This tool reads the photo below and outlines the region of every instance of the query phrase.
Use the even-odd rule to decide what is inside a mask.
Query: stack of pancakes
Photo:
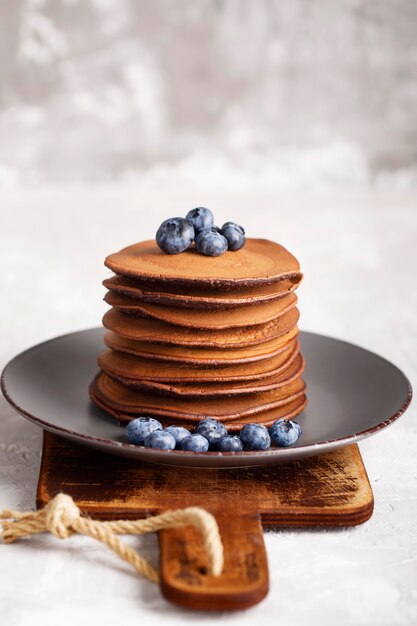
[[[264,239],[247,239],[245,246],[236,252],[229,251],[218,257],[208,257],[198,254],[193,248],[179,255],[167,255],[152,241],[140,242],[106,258],[105,265],[116,274],[103,282],[108,290],[104,300],[112,307],[104,316],[106,350],[99,357],[100,372],[90,386],[90,394],[94,403],[121,421],[127,421],[139,416],[154,416],[165,425],[174,424],[191,428],[207,416],[223,421],[230,431],[237,431],[246,423],[270,424],[278,418],[293,418],[306,406],[305,385],[301,377],[304,367],[304,361],[299,348],[297,324],[299,317],[295,292],[302,278],[298,261],[282,246]]]

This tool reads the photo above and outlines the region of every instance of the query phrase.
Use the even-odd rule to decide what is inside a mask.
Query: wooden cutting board
[[[209,610],[227,610],[247,608],[261,601],[268,592],[268,566],[263,537],[263,527],[334,527],[358,525],[369,519],[373,511],[373,495],[357,444],[330,453],[283,464],[233,469],[204,469],[156,465],[104,454],[45,432],[43,451],[37,494],[37,506],[45,506],[59,491],[71,495],[81,510],[96,519],[130,519],[141,518],[167,510],[200,505],[215,515],[219,525],[225,551],[225,567],[220,578],[206,575],[206,560],[198,532],[190,527],[159,531],[161,588],[163,595],[172,602],[192,609]],[[273,563],[271,567],[279,567],[279,563]]]

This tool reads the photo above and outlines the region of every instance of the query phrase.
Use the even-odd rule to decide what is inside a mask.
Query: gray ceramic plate
[[[312,333],[301,333],[301,346],[307,365],[304,377],[307,385],[308,408],[296,418],[304,430],[297,444],[289,448],[272,448],[266,451],[248,451],[236,453],[201,453],[154,450],[126,443],[123,428],[112,418],[91,403],[88,394],[88,386],[97,371],[97,356],[103,348],[103,329],[92,329],[62,336],[33,347],[14,358],[3,371],[1,385],[4,395],[17,412],[43,428],[76,442],[110,453],[152,462],[174,465],[232,467],[284,462],[292,459],[319,454],[357,441],[376,433],[396,420],[408,408],[412,393],[409,381],[397,367],[377,355],[352,344]]]

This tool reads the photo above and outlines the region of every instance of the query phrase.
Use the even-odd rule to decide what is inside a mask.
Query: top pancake
[[[283,247],[269,240],[248,238],[243,248],[237,251],[228,251],[217,257],[211,257],[198,254],[194,247],[178,255],[169,255],[160,250],[153,239],[135,244],[107,257],[104,264],[115,273],[159,283],[173,283],[177,285],[222,287],[247,286],[276,282],[293,277],[301,276],[299,263],[295,257]]]

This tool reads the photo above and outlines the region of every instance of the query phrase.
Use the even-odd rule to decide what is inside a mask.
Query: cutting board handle
[[[226,507],[220,512],[211,510],[218,523],[223,544],[225,561],[222,574],[218,577],[207,575],[207,560],[199,531],[190,526],[159,531],[161,589],[164,596],[172,602],[188,608],[202,610],[230,610],[243,609],[258,603],[267,595],[269,587],[267,559],[265,549],[260,514],[254,513],[243,514],[235,510],[227,511]]]

